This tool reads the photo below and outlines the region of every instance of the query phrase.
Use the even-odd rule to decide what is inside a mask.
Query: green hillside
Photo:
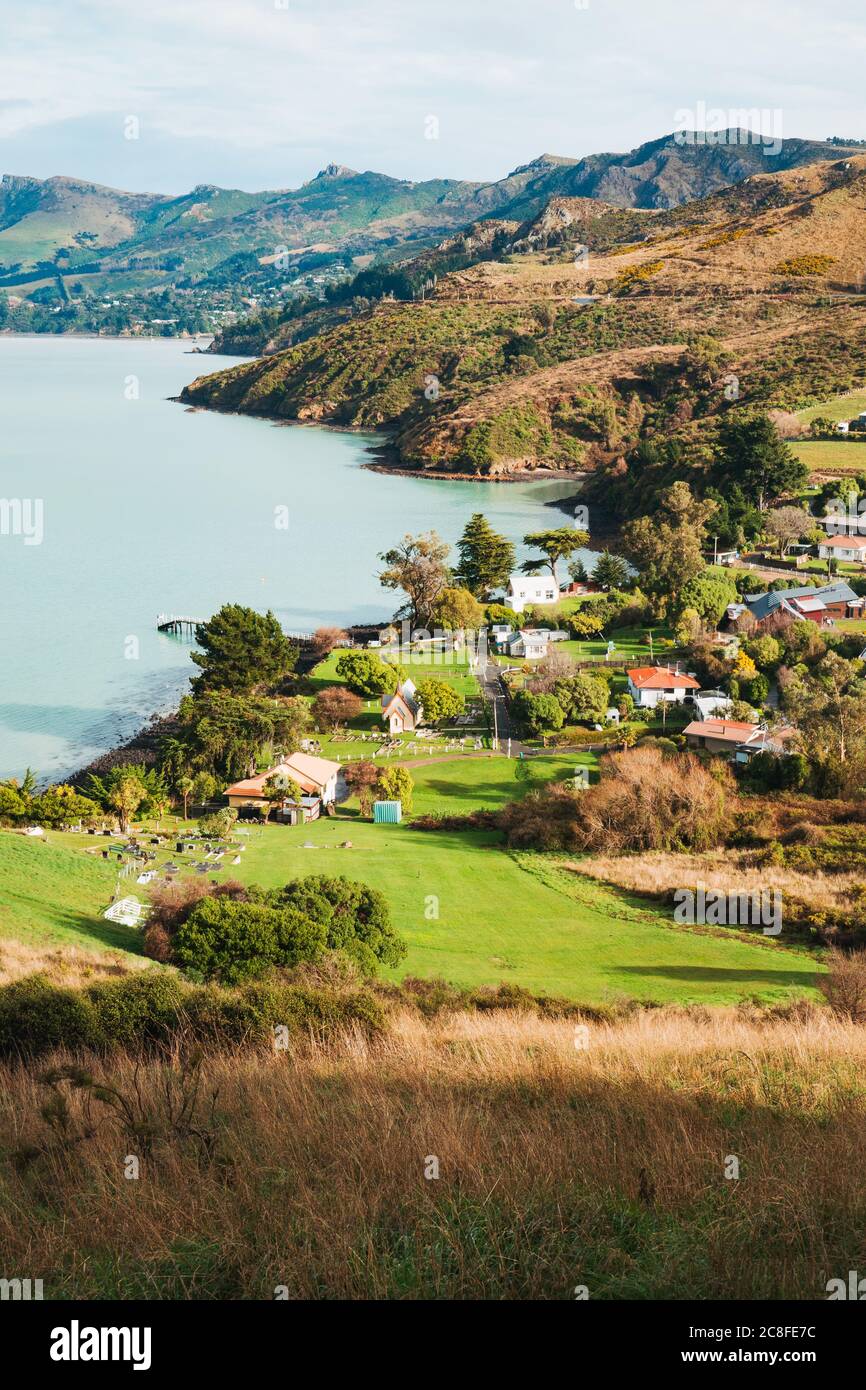
[[[384,827],[342,818],[294,829],[273,825],[253,835],[237,876],[270,887],[304,874],[344,874],[379,887],[389,900],[397,927],[410,945],[407,958],[390,975],[442,976],[457,984],[476,985],[505,981],[591,1003],[625,997],[647,1000],[731,1003],[753,994],[770,1001],[812,989],[817,964],[808,953],[786,950],[774,944],[676,929],[665,911],[636,904],[614,890],[567,873],[547,856],[512,854],[498,847],[491,833],[423,833],[403,827]],[[47,846],[0,832],[0,871],[12,892],[0,918],[0,933],[31,942],[137,950],[138,933],[106,923],[100,916],[115,881],[112,869],[84,856],[85,837],[51,835]],[[431,895],[435,898],[437,917],[429,919]]]
[[[30,838],[8,831],[0,831],[0,935],[30,944],[69,946],[93,950],[117,949],[140,954],[140,938],[136,932],[105,920],[101,914],[111,901],[117,880],[115,867],[100,857],[90,857],[81,846],[75,852],[65,843],[68,837],[52,835],[43,840]]]
[[[776,155],[739,138],[724,145],[687,144],[671,134],[624,154],[599,154],[578,160],[545,155],[489,183],[438,178],[417,182],[331,165],[297,189],[250,192],[201,184],[181,196],[126,192],[63,176],[44,180],[6,174],[0,182],[0,289],[25,302],[10,317],[0,313],[0,328],[38,332],[143,330],[151,323],[147,295],[170,293],[171,300],[157,316],[173,332],[207,331],[306,295],[317,298],[377,258],[387,263],[430,247],[480,219],[498,218],[517,223],[533,219],[555,198],[590,200],[619,211],[671,209],[709,195],[755,174],[800,167],[844,155],[844,147],[804,140],[785,140]],[[138,297],[121,305],[99,303],[116,295]],[[252,259],[241,271],[233,259],[240,254]],[[44,291],[48,276],[47,298],[30,299],[36,287]]]

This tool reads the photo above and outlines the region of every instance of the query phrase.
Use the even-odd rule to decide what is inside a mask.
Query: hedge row
[[[274,1028],[282,1024],[292,1033],[316,1032],[325,1036],[344,1027],[358,1026],[370,1036],[384,1028],[384,1006],[364,989],[343,992],[323,986],[287,983],[275,976],[232,991],[218,986],[192,986],[170,973],[154,969],[80,989],[56,985],[43,975],[35,974],[0,988],[0,1057],[39,1055],[55,1048],[140,1051],[176,1043],[202,1043],[214,1046],[262,1045],[273,1043]]]

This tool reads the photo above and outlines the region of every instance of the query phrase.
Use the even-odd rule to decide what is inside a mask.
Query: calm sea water
[[[376,581],[377,555],[407,532],[434,528],[453,543],[472,511],[483,510],[495,527],[517,541],[528,528],[561,521],[561,513],[541,505],[574,493],[574,483],[476,484],[386,476],[363,468],[370,439],[321,429],[280,427],[252,419],[189,411],[167,399],[199,373],[231,362],[190,355],[189,345],[170,341],[0,338],[0,498],[42,502],[42,543],[28,545],[23,534],[0,534],[0,776],[19,775],[28,764],[44,777],[71,770],[133,734],[151,714],[172,706],[192,671],[188,643],[155,631],[159,612],[207,617],[228,600],[274,611],[287,630],[386,618],[399,600]],[[288,515],[288,529],[275,525]]]

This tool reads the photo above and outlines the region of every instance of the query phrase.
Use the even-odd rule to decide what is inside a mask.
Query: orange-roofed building
[[[690,675],[673,671],[668,667],[650,666],[629,669],[627,673],[629,692],[638,708],[653,708],[663,702],[682,702],[690,692],[700,690],[700,683]]]
[[[265,782],[272,777],[287,785],[291,782],[296,783],[301,791],[303,801],[309,805],[314,800],[325,805],[335,801],[340,764],[329,760],[298,752],[292,754],[276,766],[254,777],[241,780],[226,788],[225,794],[231,807],[239,810],[248,808],[262,809],[268,804],[264,793]]]

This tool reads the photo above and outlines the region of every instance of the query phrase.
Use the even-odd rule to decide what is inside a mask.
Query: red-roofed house
[[[700,682],[685,673],[679,673],[664,667],[653,666],[634,668],[627,671],[628,690],[638,708],[653,708],[663,702],[682,702],[689,691],[700,690]]]
[[[337,778],[340,771],[340,763],[297,752],[274,767],[254,777],[242,780],[226,788],[229,806],[239,810],[250,808],[262,810],[267,806],[267,799],[263,794],[265,782],[273,776],[280,782],[294,782],[300,787],[302,795],[301,804],[305,819],[316,818],[320,804],[328,804],[336,799]],[[281,809],[286,812],[297,804],[287,798]]]
[[[862,564],[866,562],[866,536],[858,535],[831,535],[819,542],[818,553],[820,558],[835,558],[842,561]]]

